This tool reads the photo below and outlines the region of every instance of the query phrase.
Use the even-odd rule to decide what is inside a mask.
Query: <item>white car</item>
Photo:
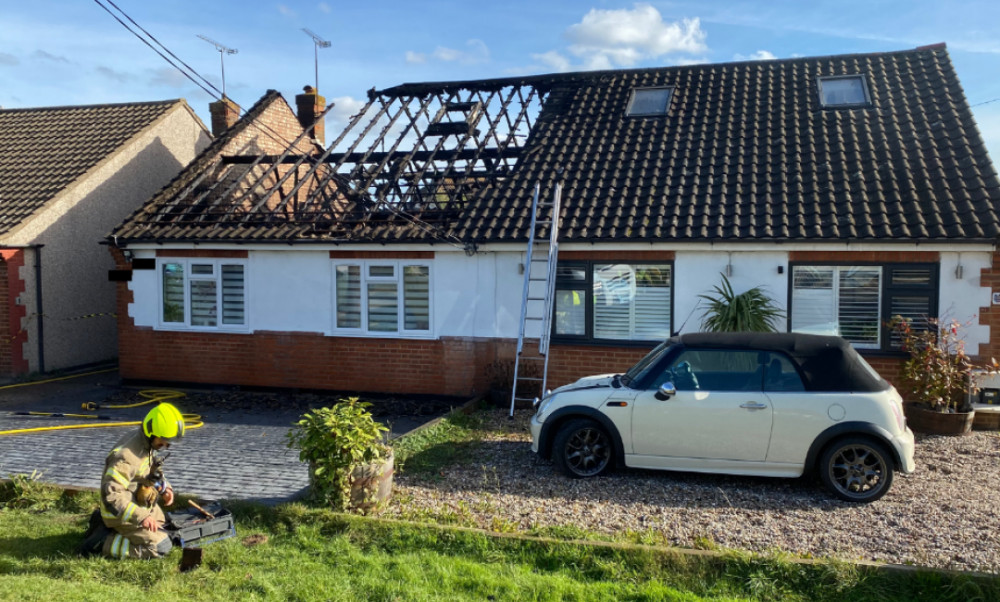
[[[531,422],[532,450],[555,463],[568,477],[593,477],[621,465],[638,468],[794,478],[815,469],[828,489],[839,498],[855,502],[873,502],[888,493],[895,470],[910,474],[914,469],[914,436],[906,425],[900,395],[843,338],[792,333],[695,333],[669,338],[624,374],[593,376],[559,388],[541,398]]]

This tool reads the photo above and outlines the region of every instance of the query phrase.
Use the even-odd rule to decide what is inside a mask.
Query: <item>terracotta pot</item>
[[[382,460],[356,466],[351,473],[351,485],[349,509],[368,513],[381,509],[389,498],[391,494],[394,469],[394,453],[390,451],[388,457]]]
[[[912,402],[908,402],[903,405],[908,426],[915,432],[939,435],[966,435],[971,432],[975,415],[975,411],[965,412],[947,413],[934,411]]]

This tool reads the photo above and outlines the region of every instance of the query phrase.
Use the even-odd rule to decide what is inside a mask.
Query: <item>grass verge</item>
[[[79,511],[97,502],[90,492],[69,497],[52,490],[47,508],[7,507],[9,500],[0,500],[0,600],[102,600],[152,596],[196,600],[702,600],[1000,600],[1000,584],[996,579],[918,571],[901,573],[840,563],[798,563],[782,557],[733,553],[692,555],[669,549],[627,545],[600,545],[495,535],[471,530],[418,525],[346,515],[296,504],[271,507],[242,503],[228,504],[237,518],[238,537],[208,545],[202,567],[187,573],[178,572],[179,550],[159,561],[117,561],[73,556],[89,513]],[[265,543],[246,546],[241,538],[251,534],[267,535]]]

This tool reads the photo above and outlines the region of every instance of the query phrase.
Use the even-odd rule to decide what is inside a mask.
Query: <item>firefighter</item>
[[[184,435],[184,418],[175,406],[168,403],[160,403],[147,414],[138,430],[122,438],[107,456],[100,490],[101,506],[91,519],[91,524],[80,552],[86,555],[99,553],[112,558],[155,558],[167,555],[173,546],[164,529],[165,515],[156,500],[159,496],[167,507],[174,502],[174,492],[162,474],[151,474],[151,469],[157,464],[154,452],[169,448],[170,440]]]

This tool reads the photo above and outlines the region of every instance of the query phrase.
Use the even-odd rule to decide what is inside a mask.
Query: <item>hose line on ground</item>
[[[133,404],[119,404],[101,405],[94,402],[87,402],[82,405],[83,409],[92,411],[100,408],[109,409],[121,409],[130,408],[182,398],[186,395],[180,391],[165,389],[151,389],[138,392],[144,400]],[[19,429],[0,431],[0,436],[63,430],[132,426],[141,425],[141,420],[127,421],[76,424]],[[13,412],[9,414],[57,418],[77,418],[111,420],[110,416],[79,414],[71,414],[48,412]],[[186,430],[200,428],[204,424],[200,415],[194,414],[182,414]],[[65,377],[43,381],[36,381],[28,384],[39,384],[73,377]]]

